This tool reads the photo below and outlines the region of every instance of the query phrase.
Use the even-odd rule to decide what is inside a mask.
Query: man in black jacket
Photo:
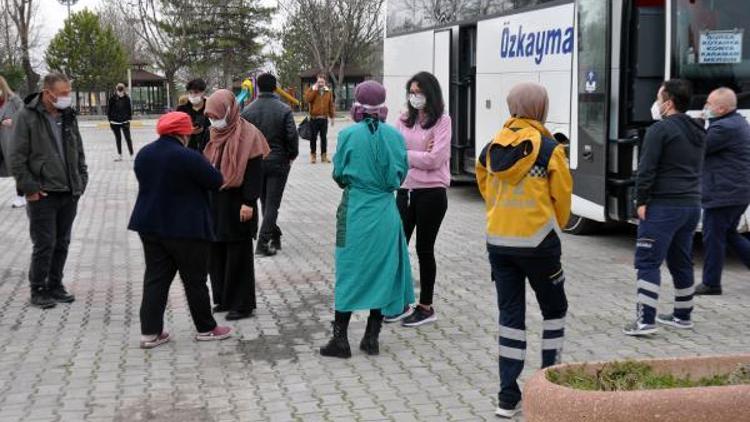
[[[190,116],[193,124],[193,130],[189,140],[188,147],[201,153],[210,139],[210,121],[205,115],[205,107],[206,101],[205,92],[207,88],[206,82],[202,78],[197,78],[189,81],[186,86],[188,98],[188,102],[177,107],[177,111],[184,112]]]
[[[88,180],[88,173],[80,134],[75,113],[71,107],[71,85],[67,77],[59,73],[50,73],[44,79],[43,92],[26,97],[25,106],[17,115],[11,159],[11,171],[16,180],[18,189],[26,195],[31,238],[33,247],[29,276],[31,287],[31,304],[44,309],[54,307],[56,303],[70,303],[75,299],[63,286],[63,271],[66,260],[79,197],[84,193]]]
[[[721,278],[727,245],[731,246],[744,264],[750,268],[750,241],[736,232],[740,219],[750,205],[750,126],[745,118],[736,111],[738,101],[735,94],[730,88],[720,88],[709,94],[703,113],[710,123],[706,138],[705,170],[703,176],[702,204],[704,209],[703,224],[703,237],[705,253],[705,259],[703,271],[703,282],[696,287],[695,295],[718,295],[722,293]]]
[[[291,165],[298,155],[298,136],[296,127],[290,107],[283,103],[274,93],[277,84],[275,76],[269,73],[257,76],[257,85],[260,92],[259,97],[242,112],[242,116],[258,128],[266,138],[271,149],[270,153],[264,160],[263,165],[264,181],[261,199],[263,218],[256,253],[260,255],[270,256],[275,255],[277,250],[281,249],[281,231],[277,224],[278,212]]]
[[[116,144],[118,156],[114,161],[122,161],[122,135],[124,135],[131,159],[133,155],[133,147],[130,130],[130,122],[132,119],[132,110],[131,99],[126,93],[124,84],[120,83],[116,87],[116,92],[110,98],[108,102],[107,115],[111,128],[114,133],[116,140]]]
[[[686,114],[692,93],[689,82],[675,79],[664,82],[658,91],[657,99],[652,108],[652,114],[656,122],[647,131],[641,147],[641,153],[636,182],[636,197],[639,222],[635,259],[638,278],[637,287],[637,319],[624,327],[624,333],[628,335],[646,335],[656,332],[656,322],[678,328],[692,328],[691,314],[693,306],[694,281],[692,257],[692,240],[701,215],[700,201],[701,197],[700,183],[705,145],[703,129]],[[660,266],[666,259],[675,287],[675,301],[673,313],[656,316],[660,283]]]

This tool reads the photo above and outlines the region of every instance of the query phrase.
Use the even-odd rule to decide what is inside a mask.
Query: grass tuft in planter
[[[593,375],[584,366],[560,370],[554,369],[547,371],[547,379],[551,382],[559,385],[581,390],[596,391],[627,391],[661,389],[718,386],[750,384],[750,364],[740,365],[732,372],[694,380],[689,377],[680,377],[670,374],[658,374],[654,372],[652,367],[645,363],[630,360],[607,363]]]

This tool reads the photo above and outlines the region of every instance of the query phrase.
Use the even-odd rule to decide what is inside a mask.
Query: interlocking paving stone
[[[148,352],[138,349],[143,257],[138,235],[125,230],[137,189],[131,161],[114,163],[114,144],[110,131],[84,126],[83,135],[91,173],[90,187],[81,201],[66,269],[66,283],[78,301],[43,312],[28,306],[27,274],[30,252],[26,212],[9,208],[14,189],[10,179],[0,179],[0,375],[0,421],[305,421],[422,420],[427,421],[494,420],[494,399],[498,389],[496,300],[484,246],[484,207],[474,186],[457,186],[449,190],[449,208],[436,247],[438,274],[435,303],[439,322],[413,330],[386,324],[382,333],[380,357],[365,356],[356,348],[365,328],[366,313],[356,313],[349,332],[354,357],[345,361],[320,357],[317,350],[328,338],[333,305],[335,212],[341,193],[331,179],[331,166],[307,163],[308,146],[303,141],[299,160],[294,164],[280,214],[284,250],[273,258],[256,258],[258,305],[256,317],[230,324],[237,330],[235,338],[219,343],[196,343],[180,280],[174,282],[164,321],[174,340]],[[743,352],[750,350],[747,322],[750,317],[750,279],[748,271],[732,258],[724,276],[724,296],[696,298],[695,331],[661,330],[658,336],[642,340],[621,335],[621,327],[634,313],[633,229],[622,229],[587,237],[564,236],[564,261],[570,306],[564,361]],[[528,290],[527,328],[529,332],[529,350],[524,379],[540,365],[541,316],[532,292]],[[154,139],[152,126],[133,130],[137,148]],[[673,290],[666,270],[660,301],[663,309],[669,309]],[[335,149],[335,134],[344,124],[338,124],[331,134],[331,150]],[[418,276],[418,267],[412,244],[412,267]],[[699,250],[695,266],[698,279],[701,267]]]

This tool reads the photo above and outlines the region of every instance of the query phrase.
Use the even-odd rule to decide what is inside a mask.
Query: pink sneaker
[[[142,336],[140,344],[140,348],[145,349],[151,349],[168,342],[170,340],[170,336],[168,332],[164,331],[158,336]]]
[[[222,340],[226,339],[230,337],[232,333],[232,328],[224,326],[219,326],[217,325],[212,331],[201,333],[196,334],[195,339],[198,341],[213,341]]]

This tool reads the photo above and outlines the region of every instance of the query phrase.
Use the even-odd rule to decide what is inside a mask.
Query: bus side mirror
[[[564,133],[556,132],[558,133],[553,134],[554,139],[560,144],[567,146],[568,146],[570,142],[566,135],[562,134]]]

